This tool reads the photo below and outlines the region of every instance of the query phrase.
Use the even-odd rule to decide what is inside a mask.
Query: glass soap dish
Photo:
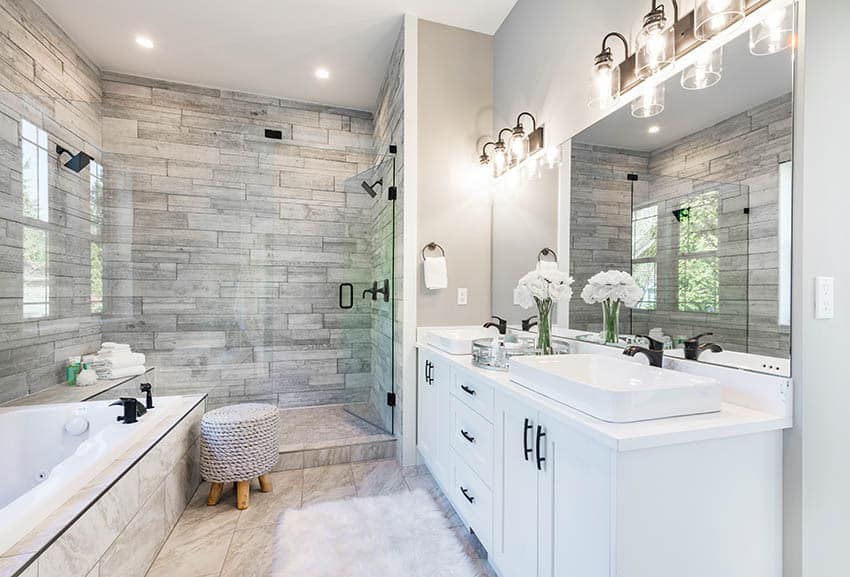
[[[478,367],[490,370],[508,371],[511,357],[534,355],[538,354],[536,347],[536,337],[519,337],[510,335],[491,338],[483,338],[472,341],[472,364]],[[568,343],[552,339],[553,354],[568,354],[570,350]]]

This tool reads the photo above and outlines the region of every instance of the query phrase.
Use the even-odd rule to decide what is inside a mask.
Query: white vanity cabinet
[[[446,485],[450,478],[451,470],[449,439],[449,426],[450,420],[449,401],[452,373],[449,365],[443,357],[420,349],[418,372],[418,401],[417,442],[419,451],[428,464],[432,473],[441,484]]]

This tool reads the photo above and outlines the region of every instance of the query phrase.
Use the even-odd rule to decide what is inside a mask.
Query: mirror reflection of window
[[[643,299],[633,308],[647,310],[655,310],[657,306],[657,256],[658,234],[658,205],[653,205],[634,210],[632,222],[632,275],[637,283],[644,291]]]
[[[49,222],[48,175],[48,137],[46,132],[26,120],[21,120],[21,127],[23,216],[45,222]]]
[[[48,231],[24,225],[23,230],[23,318],[37,318],[49,316],[49,277],[48,254]]]
[[[103,251],[101,235],[101,229],[103,217],[103,167],[95,162],[91,162],[89,166],[90,174],[89,184],[90,192],[90,230],[92,237],[90,249],[90,293],[91,311],[94,315],[103,312]]]
[[[782,326],[791,326],[791,274],[792,228],[792,161],[787,161],[779,165],[778,225],[778,265],[779,269],[778,280],[779,293],[778,298],[778,324]]]
[[[678,220],[679,246],[678,271],[678,311],[685,312],[717,313],[719,308],[719,263],[717,254],[718,240],[719,192],[714,190],[699,194],[692,198],[681,207],[673,211],[674,217]]]

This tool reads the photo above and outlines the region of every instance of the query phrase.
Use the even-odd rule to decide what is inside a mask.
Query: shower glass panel
[[[730,350],[747,351],[750,328],[748,290],[750,279],[750,226],[749,191],[746,186],[678,177],[650,175],[632,183],[632,274],[645,291],[643,299],[631,312],[631,333],[644,335],[654,328],[660,328],[676,341],[709,331]]]
[[[349,249],[345,253],[343,276],[339,285],[339,310],[343,342],[352,350],[351,371],[345,377],[359,393],[345,407],[346,411],[389,433],[393,432],[395,325],[395,277],[396,193],[395,179],[397,167],[394,151],[377,155],[375,165],[352,178],[346,180],[345,189],[350,205],[358,209],[363,225],[349,228]]]

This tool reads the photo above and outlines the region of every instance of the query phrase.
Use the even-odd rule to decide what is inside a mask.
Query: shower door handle
[[[342,309],[349,309],[353,308],[353,304],[354,286],[350,283],[341,283],[339,286],[339,307]],[[346,288],[348,291],[348,305],[344,304],[344,295]]]

